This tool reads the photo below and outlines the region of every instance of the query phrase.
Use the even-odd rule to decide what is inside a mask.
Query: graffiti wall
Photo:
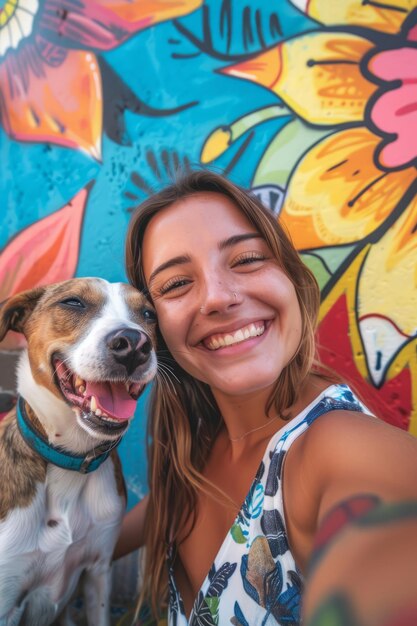
[[[314,271],[322,291],[319,338],[321,360],[355,385],[369,406],[383,419],[417,435],[417,171],[417,0],[367,1],[349,0],[129,0],[0,0],[0,300],[29,287],[73,277],[97,275],[113,281],[124,280],[123,243],[131,212],[137,203],[169,180],[174,170],[204,164],[253,189],[286,225],[306,264]],[[144,493],[146,481],[143,447],[145,417],[143,400],[122,453],[132,503]],[[18,337],[9,337],[2,349],[17,347]]]

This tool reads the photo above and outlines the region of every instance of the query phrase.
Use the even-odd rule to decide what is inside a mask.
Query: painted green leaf
[[[309,253],[302,253],[301,255],[302,259],[305,264],[313,273],[318,283],[321,291],[326,284],[331,276],[331,274],[322,259],[317,255]]]
[[[325,136],[332,132],[332,128],[320,129],[316,129],[308,126],[299,119],[293,119],[280,130],[263,154],[256,170],[254,178],[252,182],[253,187],[268,184],[277,184],[286,189],[288,180],[302,155],[314,144]]]

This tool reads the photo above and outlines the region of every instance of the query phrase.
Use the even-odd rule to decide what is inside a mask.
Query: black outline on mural
[[[228,62],[243,60],[250,57],[245,53],[237,55],[218,51],[213,47],[210,25],[210,7],[206,5],[201,6],[202,14],[203,38],[199,39],[193,32],[181,23],[178,19],[174,19],[172,23],[177,30],[185,37],[201,52],[208,55],[209,57]],[[231,25],[232,21],[232,13],[230,0],[223,0],[220,12],[220,20],[219,29],[222,37],[226,28],[226,43],[227,51],[229,51],[231,46],[232,29]],[[242,32],[243,46],[247,49],[248,42],[254,44],[254,35],[251,20],[251,8],[250,3],[243,8],[242,15]],[[260,47],[255,54],[258,54],[260,50],[267,50],[277,45],[277,42],[268,47],[265,41],[265,34],[262,28],[262,14],[259,8],[253,12],[254,17],[256,34]],[[278,13],[274,12],[269,14],[269,29],[271,37],[276,38],[277,36],[282,37],[282,28]],[[252,52],[250,56],[254,56]]]
[[[120,145],[132,145],[130,138],[126,142],[126,129],[124,117],[124,113],[127,109],[134,114],[157,118],[166,117],[177,114],[198,104],[198,101],[194,101],[169,109],[160,110],[152,107],[139,98],[120,76],[114,68],[106,61],[102,57],[98,57],[98,62],[100,69],[102,80],[102,95],[105,106],[103,106],[103,130],[111,140]]]

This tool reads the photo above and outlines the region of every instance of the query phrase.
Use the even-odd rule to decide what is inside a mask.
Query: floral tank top
[[[365,406],[357,399],[346,385],[332,385],[325,390],[297,416],[276,433],[269,442],[249,492],[209,571],[196,598],[188,622],[186,617],[182,600],[175,582],[172,560],[173,551],[172,546],[168,552],[169,590],[168,626],[225,626],[229,624],[236,626],[298,626],[300,622],[300,604],[303,581],[289,547],[285,522],[281,482],[283,463],[286,453],[294,441],[321,415],[336,410],[348,410],[369,413]]]

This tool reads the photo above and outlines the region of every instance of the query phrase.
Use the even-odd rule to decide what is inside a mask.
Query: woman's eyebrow
[[[250,232],[242,234],[238,235],[235,235],[220,242],[218,246],[221,251],[225,249],[233,246],[243,241],[251,239],[263,239],[263,237],[260,233],[256,232]]]
[[[149,278],[149,285],[156,276],[158,274],[164,270],[174,266],[191,262],[191,257],[187,255],[181,255],[183,256],[178,256],[168,260],[157,267],[151,274]]]
[[[246,233],[232,236],[218,243],[218,246],[220,251],[233,246],[245,240],[263,238],[262,235],[256,232]],[[151,274],[149,278],[149,285],[159,273],[174,266],[191,262],[191,257],[188,255],[181,255],[168,260],[157,267]]]

